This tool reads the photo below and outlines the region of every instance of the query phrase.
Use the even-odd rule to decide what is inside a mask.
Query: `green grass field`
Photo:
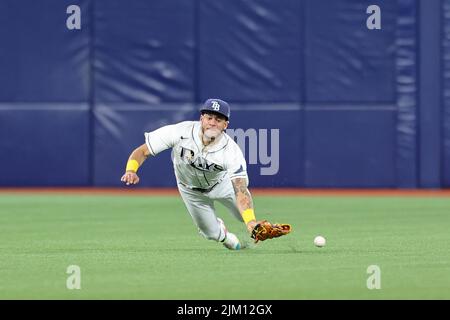
[[[257,218],[293,224],[293,233],[285,237],[270,240],[241,251],[229,251],[217,243],[203,239],[197,232],[179,196],[160,196],[34,195],[1,193],[0,198],[0,299],[450,299],[450,198],[352,197],[255,197]],[[234,220],[223,207],[219,207],[219,214],[224,220],[228,228],[242,238],[248,237],[242,223]],[[78,265],[81,270],[81,290],[66,289],[68,265]],[[378,265],[381,270],[381,289],[368,290],[366,283],[369,276],[366,269],[371,265]],[[313,238],[320,234],[327,238],[327,246],[319,249],[313,245]]]

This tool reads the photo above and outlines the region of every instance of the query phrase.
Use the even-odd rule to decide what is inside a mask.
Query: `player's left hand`
[[[277,223],[273,224],[265,220],[257,222],[253,229],[251,233],[251,238],[255,239],[255,243],[266,240],[286,235],[291,232],[291,225],[287,224],[279,224]]]

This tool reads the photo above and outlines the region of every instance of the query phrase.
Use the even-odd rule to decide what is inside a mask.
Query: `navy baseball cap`
[[[210,99],[206,100],[201,109],[200,112],[208,111],[213,113],[217,113],[223,115],[226,119],[228,121],[230,117],[230,107],[228,103],[220,99]]]

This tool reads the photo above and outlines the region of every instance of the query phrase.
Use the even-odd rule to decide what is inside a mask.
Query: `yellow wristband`
[[[242,217],[246,225],[249,222],[253,220],[256,220],[253,209],[246,209],[246,210],[242,212]]]
[[[139,167],[139,165],[138,161],[137,161],[133,159],[127,162],[126,171],[130,171],[137,172]]]

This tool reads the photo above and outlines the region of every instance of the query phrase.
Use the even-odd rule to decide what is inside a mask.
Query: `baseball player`
[[[200,121],[187,121],[165,126],[151,132],[145,133],[145,143],[134,150],[129,157],[126,167],[126,171],[120,180],[127,185],[137,184],[139,180],[137,173],[138,169],[149,156],[154,156],[167,149],[172,148],[172,159],[179,192],[192,219],[198,228],[200,233],[207,239],[216,241],[223,244],[226,248],[233,250],[239,250],[242,246],[236,235],[228,231],[224,223],[220,218],[216,217],[214,204],[215,200],[222,203],[237,220],[243,221],[255,242],[281,236],[289,233],[291,229],[290,225],[284,224],[272,224],[265,220],[257,221],[255,217],[252,197],[248,189],[248,180],[246,162],[242,152],[234,140],[225,133],[230,117],[230,108],[228,103],[220,99],[208,99],[201,107]]]

